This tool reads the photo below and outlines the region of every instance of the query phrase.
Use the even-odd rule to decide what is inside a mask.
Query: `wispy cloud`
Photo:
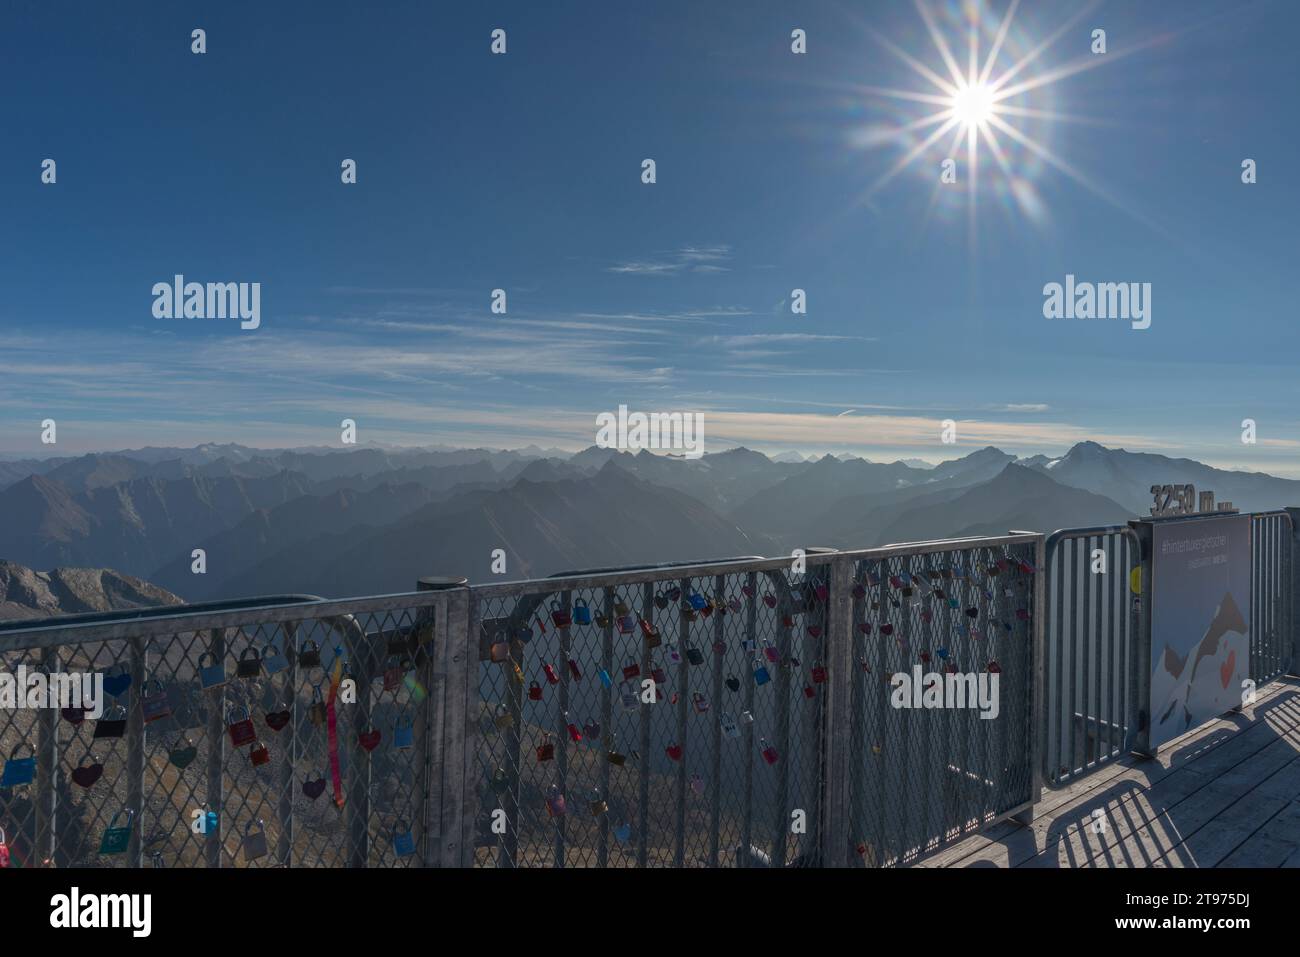
[[[609,266],[606,271],[618,274],[652,276],[670,276],[685,273],[716,273],[729,271],[729,267],[722,264],[731,259],[731,246],[718,244],[705,246],[687,246],[652,259],[626,261]]]

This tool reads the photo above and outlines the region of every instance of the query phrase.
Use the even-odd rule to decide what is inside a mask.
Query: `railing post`
[[[1030,725],[1026,736],[1031,773],[1030,778],[1029,807],[1014,816],[1017,821],[1027,826],[1032,825],[1035,812],[1034,805],[1041,799],[1044,777],[1043,763],[1047,730],[1046,657],[1046,621],[1049,610],[1046,606],[1047,557],[1045,536],[1036,533],[1033,544],[1034,554],[1034,570],[1032,603],[1029,610],[1031,618],[1031,649],[1029,675],[1032,682],[1031,696]],[[1008,534],[1022,534],[1013,531]]]
[[[1134,613],[1137,627],[1130,664],[1129,682],[1137,725],[1131,750],[1135,753],[1146,756],[1155,756],[1150,744],[1151,713],[1150,690],[1151,655],[1152,567],[1153,530],[1151,522],[1138,520],[1130,522],[1140,542],[1139,557],[1139,576],[1140,588]]]
[[[852,775],[862,764],[853,747],[851,700],[853,679],[852,559],[836,558],[829,564],[829,582],[830,596],[824,638],[826,679],[820,746],[822,753],[822,806],[818,826],[821,864],[825,867],[847,867],[849,862]]]
[[[1285,507],[1290,520],[1290,533],[1286,545],[1286,556],[1285,565],[1289,573],[1290,601],[1287,610],[1287,625],[1290,631],[1290,661],[1285,673],[1293,676],[1300,675],[1300,626],[1297,622],[1297,609],[1300,609],[1300,564],[1297,560],[1297,554],[1300,549],[1300,507]]]
[[[33,857],[38,864],[44,857],[60,866],[57,853],[58,792],[57,788],[58,762],[58,714],[55,708],[40,709],[37,720],[35,815],[35,850]],[[41,669],[49,678],[50,687],[54,687],[52,676],[62,671],[58,645],[52,645],[41,649]]]
[[[284,675],[285,703],[290,713],[286,753],[280,767],[280,792],[277,811],[279,822],[279,833],[275,858],[281,866],[289,867],[293,864],[295,822],[293,813],[294,779],[299,757],[297,689],[297,665],[298,655],[296,622],[285,622],[282,626],[282,638],[283,650],[289,665]]]
[[[430,745],[438,760],[430,766],[429,785],[439,791],[436,801],[437,817],[431,823],[429,838],[438,840],[438,848],[434,859],[441,868],[464,868],[473,866],[473,814],[467,799],[467,769],[473,765],[478,722],[469,720],[471,705],[477,711],[478,640],[476,615],[471,614],[470,589],[464,587],[465,580],[421,579],[419,590],[443,590],[446,598],[436,606],[435,616],[432,681],[430,695],[433,723]]]
[[[204,848],[205,865],[210,868],[220,868],[222,864],[222,834],[227,824],[227,810],[224,805],[223,763],[226,736],[225,721],[225,704],[226,684],[209,691],[205,734],[207,747],[207,801],[209,809],[216,811],[218,815],[218,827],[205,835]],[[224,629],[216,628],[211,631],[208,649],[211,660],[225,667],[226,646]]]
[[[132,868],[140,868],[143,863],[143,841],[146,822],[144,813],[145,769],[145,731],[142,711],[138,703],[143,694],[147,662],[147,639],[143,638],[129,638],[131,683],[129,688],[128,703],[133,696],[137,702],[129,705],[126,731],[128,751],[127,758],[127,791],[126,806],[135,813],[128,844],[127,860]]]

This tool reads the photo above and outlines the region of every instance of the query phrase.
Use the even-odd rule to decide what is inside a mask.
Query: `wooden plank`
[[[1207,827],[1237,801],[1252,791],[1261,778],[1285,770],[1288,776],[1300,784],[1300,764],[1297,760],[1300,736],[1277,740],[1253,759],[1208,782],[1206,786],[1175,806],[1162,810],[1137,829],[1126,829],[1122,823],[1111,829],[1113,838],[1107,847],[1085,866],[1162,866],[1167,867],[1212,866],[1248,836],[1251,831],[1226,833],[1232,827],[1227,822]],[[1284,801],[1275,798],[1277,804],[1261,820],[1276,812]]]
[[[1205,777],[1235,764],[1275,739],[1271,725],[1292,729],[1300,723],[1300,700],[1295,682],[1276,682],[1261,693],[1256,705],[1248,711],[1227,716],[1194,731],[1161,752],[1155,759],[1128,757],[1052,793],[1038,806],[1032,832],[1007,821],[950,849],[931,856],[920,866],[968,866],[977,862],[1016,867],[1047,851],[1064,837],[1058,821],[1076,817],[1085,823],[1096,806],[1105,809],[1113,800],[1112,788],[1130,783],[1137,786],[1120,800],[1120,804],[1185,769],[1203,767]]]
[[[1300,853],[1300,801],[1288,800],[1278,812],[1221,861],[1217,866],[1224,867],[1274,867],[1289,866],[1286,862]]]

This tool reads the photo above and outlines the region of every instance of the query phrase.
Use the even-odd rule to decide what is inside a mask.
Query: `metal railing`
[[[906,863],[940,843],[1031,807],[1041,784],[1033,717],[1042,707],[1041,640],[1042,536],[1026,533],[847,552],[809,551],[805,559],[751,559],[576,574],[560,578],[339,601],[304,596],[9,624],[0,630],[0,654],[7,669],[105,673],[116,710],[97,721],[72,711],[10,709],[0,720],[0,758],[35,752],[32,780],[0,788],[0,822],[19,865],[161,866],[778,866]],[[892,702],[891,675],[921,670],[998,678],[998,720],[983,720],[978,707],[901,709]],[[357,698],[326,708],[336,659]],[[120,854],[105,836],[130,821]],[[195,829],[213,811],[215,828]]]
[[[1042,721],[1044,772],[1047,782],[1055,787],[1129,751],[1140,720],[1139,690],[1140,596],[1133,588],[1135,575],[1140,575],[1141,547],[1135,531],[1126,525],[1059,530],[1046,538],[1046,683],[1049,706]]]
[[[8,624],[0,633],[0,658],[8,672],[103,672],[110,704],[98,720],[78,708],[7,709],[0,717],[0,757],[34,757],[30,782],[0,789],[0,821],[17,866],[327,866],[395,866],[442,861],[446,851],[424,833],[437,818],[443,762],[440,740],[447,668],[435,658],[433,635],[445,634],[457,593],[429,592],[343,601],[270,599]],[[355,701],[330,713],[326,704],[335,658],[356,687]],[[119,850],[105,835],[121,826],[129,829]],[[331,767],[330,737],[338,742],[336,767]]]
[[[1288,673],[1293,668],[1293,614],[1294,590],[1292,565],[1295,530],[1292,516],[1286,510],[1252,514],[1252,578],[1250,612],[1250,677],[1259,685]]]

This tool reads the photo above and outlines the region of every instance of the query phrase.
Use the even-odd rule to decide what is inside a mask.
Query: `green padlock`
[[[111,820],[109,826],[105,831],[100,846],[99,853],[106,855],[125,853],[128,845],[134,816],[134,810],[123,808],[116,813]],[[127,817],[124,825],[118,823],[123,814]]]

